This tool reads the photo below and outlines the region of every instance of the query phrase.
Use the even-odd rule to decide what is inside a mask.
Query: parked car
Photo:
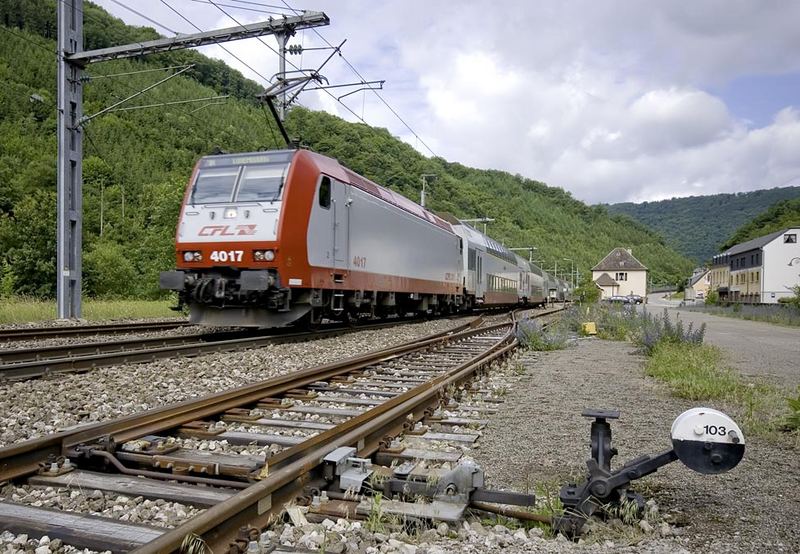
[[[642,296],[638,295],[627,295],[628,303],[635,304],[642,304],[644,300]]]
[[[605,300],[610,303],[626,304],[630,303],[629,298],[626,296],[615,295],[610,297],[609,297]]]

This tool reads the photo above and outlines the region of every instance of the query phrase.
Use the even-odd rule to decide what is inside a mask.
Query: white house
[[[685,289],[684,294],[685,300],[700,300],[704,299],[708,292],[711,280],[711,271],[707,268],[697,268],[693,273]]]
[[[793,287],[800,285],[800,244],[797,240],[800,236],[800,226],[785,229],[735,245],[725,252],[730,271],[729,299],[732,301],[758,303],[777,303],[780,299],[793,296]]]
[[[647,268],[633,256],[630,249],[620,248],[615,248],[595,266],[592,269],[592,279],[601,291],[601,299],[619,295],[625,296],[630,295],[637,295],[645,297],[647,292]]]

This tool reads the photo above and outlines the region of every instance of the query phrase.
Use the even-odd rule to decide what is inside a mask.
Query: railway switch
[[[718,474],[734,468],[743,458],[745,447],[744,435],[738,425],[727,415],[714,409],[700,407],[685,411],[674,420],[671,429],[672,449],[653,456],[646,455],[633,459],[614,471],[611,467],[611,460],[618,452],[612,445],[611,427],[607,420],[620,418],[617,410],[585,410],[581,415],[594,419],[591,426],[591,458],[587,459],[588,476],[586,481],[580,485],[573,483],[563,486],[560,492],[560,498],[564,508],[564,515],[553,519],[554,530],[569,536],[579,535],[586,520],[604,506],[632,502],[641,511],[644,507],[644,498],[629,489],[630,482],[655,472],[655,470],[678,459],[691,469],[703,474]]]
[[[339,477],[339,486],[341,490],[359,492],[363,486],[363,482],[373,474],[372,464],[370,460],[356,457],[356,449],[352,447],[339,447],[327,455],[323,460],[324,464],[323,473],[324,478],[328,481],[332,481]]]

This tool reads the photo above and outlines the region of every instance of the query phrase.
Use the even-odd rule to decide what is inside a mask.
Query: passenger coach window
[[[319,188],[319,205],[324,208],[329,209],[331,202],[331,181],[329,177],[326,176],[322,178]]]

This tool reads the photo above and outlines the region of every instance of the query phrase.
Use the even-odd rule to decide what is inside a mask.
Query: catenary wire
[[[271,10],[267,10],[236,5],[219,3],[222,6],[233,8],[239,10],[248,11],[270,15],[286,16],[286,13]],[[207,0],[189,0],[189,1],[202,4],[210,5],[212,3]]]
[[[320,89],[340,104],[350,113],[361,122],[367,124],[365,120],[362,118],[348,106],[341,101],[336,96],[326,89]],[[239,25],[243,25],[238,20],[212,0],[207,0],[219,10]],[[280,57],[280,53],[258,37],[256,37],[258,40],[274,53]],[[287,63],[297,71],[304,72],[302,69],[289,60],[284,57]],[[296,14],[299,11],[294,10]]]
[[[435,152],[424,141],[386,100],[375,88],[369,88],[373,93],[414,136],[433,156],[436,156]],[[345,63],[363,83],[367,82],[361,74],[350,62],[343,54],[341,57]],[[316,35],[329,46],[333,47],[331,43],[316,29],[312,29]],[[297,14],[299,11],[291,7],[286,0],[282,0],[286,7]]]
[[[170,32],[175,35],[179,34],[178,32],[158,22],[153,19],[118,0],[112,0],[110,1],[126,9],[159,27]]]
[[[241,63],[255,74],[267,82],[271,82],[271,80],[263,75],[232,52],[216,40],[214,41],[219,47]],[[166,0],[161,0],[162,3],[177,15],[193,27],[199,32],[203,32],[201,28],[196,25],[178,10],[166,2]]]

